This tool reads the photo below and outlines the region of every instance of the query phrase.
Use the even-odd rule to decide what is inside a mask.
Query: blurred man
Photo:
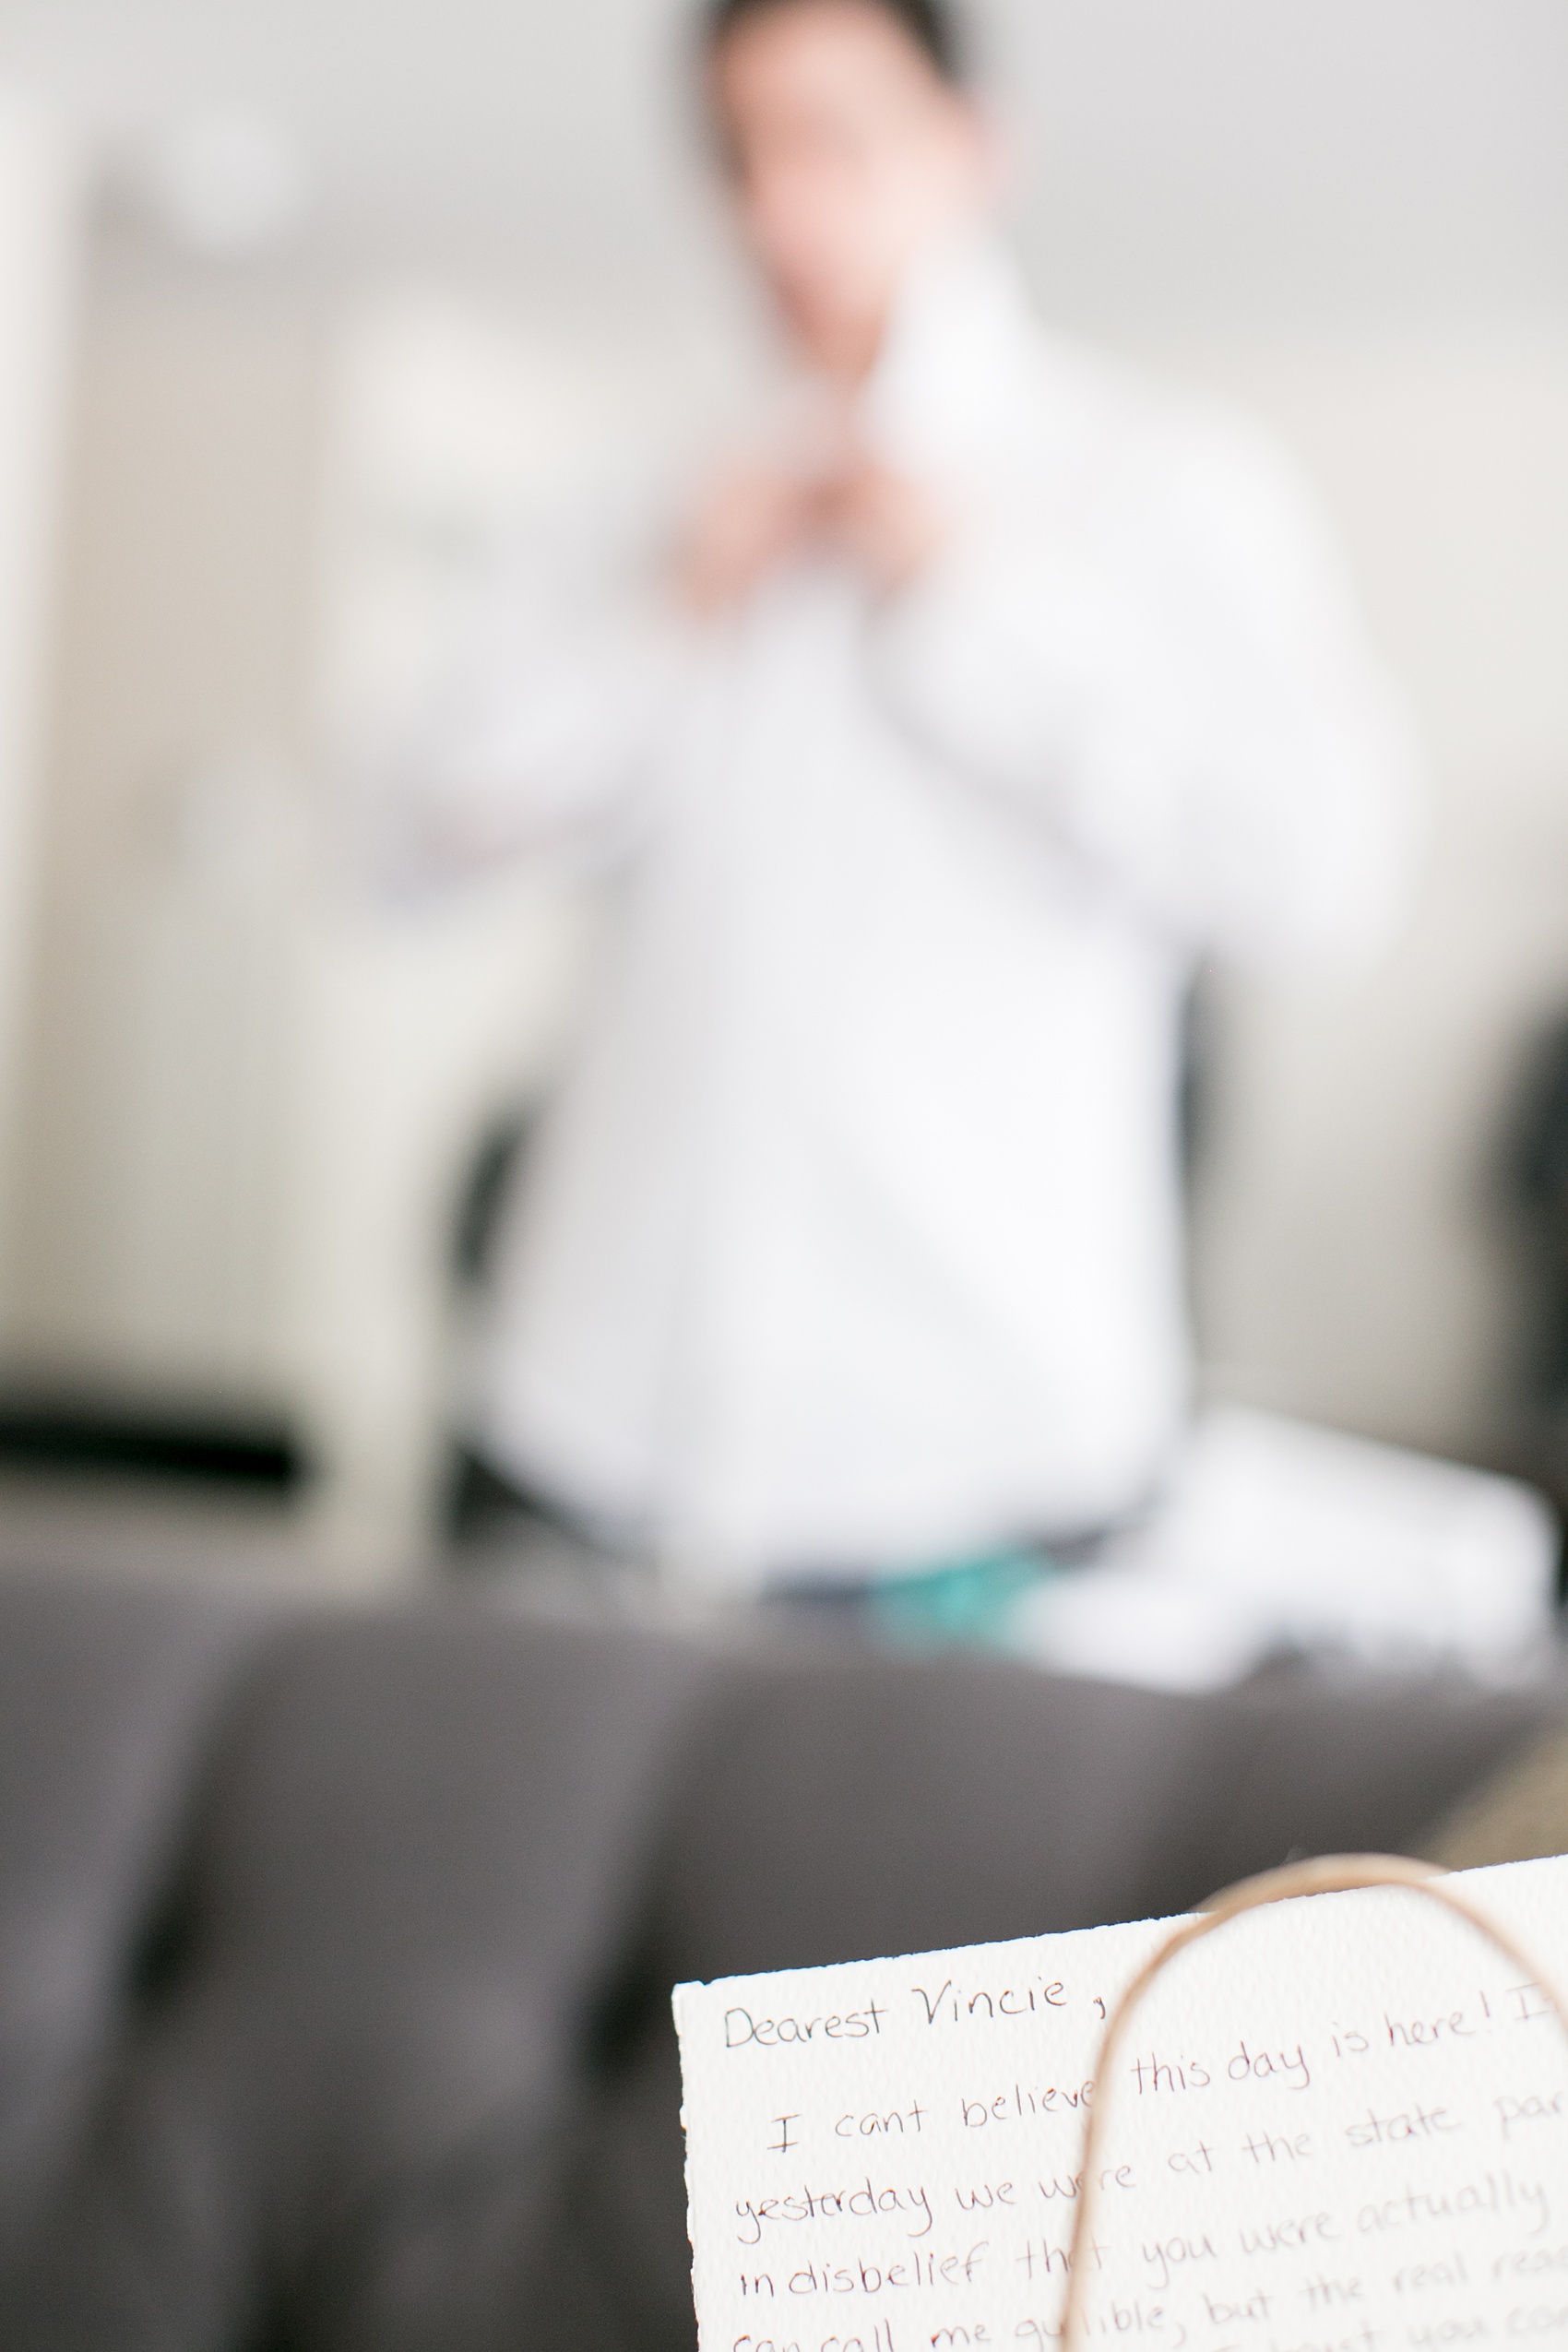
[[[510,1218],[472,1436],[491,1469],[600,1531],[719,1583],[908,1570],[1028,1538],[1058,1543],[1114,1521],[1147,1493],[1184,1418],[1189,1381],[1174,1126],[1180,1003],[1199,955],[1269,957],[1356,946],[1384,920],[1400,861],[1405,749],[1336,571],[1290,475],[1250,432],[1170,400],[1043,330],[988,225],[998,167],[937,0],[719,0],[706,30],[710,104],[742,232],[784,327],[793,377],[748,461],[719,473],[675,538],[636,562],[526,559],[419,764],[413,815],[427,856],[457,862],[596,835],[618,878],[615,935],[577,1051]]]

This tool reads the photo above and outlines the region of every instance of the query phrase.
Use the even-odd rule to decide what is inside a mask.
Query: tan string
[[[1562,2025],[1568,2014],[1536,1964],[1508,1931],[1489,1918],[1437,1866],[1400,1857],[1363,1855],[1322,1858],[1291,1864],[1237,1883],[1213,1898],[1199,1914],[1181,1923],[1151,1955],[1126,1988],[1107,2023],[1096,2070],[1097,2092],[1085,2133],[1082,2179],[1069,2251],[1068,2289],[1062,2333],[1063,2352],[1074,2352],[1083,2328],[1087,2287],[1083,2257],[1088,2249],[1099,2185],[1097,2165],[1115,2059],[1120,2055],[1129,2024],[1152,1983],[1178,1954],[1249,1911],[1299,1896],[1378,1886],[1404,1887],[1432,1899],[1484,1934],[1543,1993]]]

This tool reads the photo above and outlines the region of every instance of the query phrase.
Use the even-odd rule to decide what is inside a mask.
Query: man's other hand
[[[951,538],[955,521],[950,507],[936,491],[862,457],[818,493],[818,527],[879,592],[893,593],[909,585],[939,557]]]
[[[735,468],[714,481],[699,505],[677,561],[678,584],[688,605],[708,617],[733,609],[772,571],[804,546],[813,535],[818,492],[798,477],[754,466]]]

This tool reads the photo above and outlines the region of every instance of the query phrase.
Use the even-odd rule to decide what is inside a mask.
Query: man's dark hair
[[[945,0],[854,0],[854,4],[876,7],[906,33],[945,83],[962,88],[968,77],[968,56],[959,26]],[[710,56],[742,25],[782,8],[802,4],[802,0],[709,0],[702,28],[702,46]]]

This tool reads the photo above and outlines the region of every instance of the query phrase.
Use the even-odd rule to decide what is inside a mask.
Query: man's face
[[[987,141],[975,111],[962,95],[948,87],[904,30],[872,0],[780,0],[734,30],[713,61],[712,88],[719,130],[745,235],[790,325],[809,350],[827,361],[857,338],[878,335],[908,262],[933,236],[982,209],[992,176]]]

